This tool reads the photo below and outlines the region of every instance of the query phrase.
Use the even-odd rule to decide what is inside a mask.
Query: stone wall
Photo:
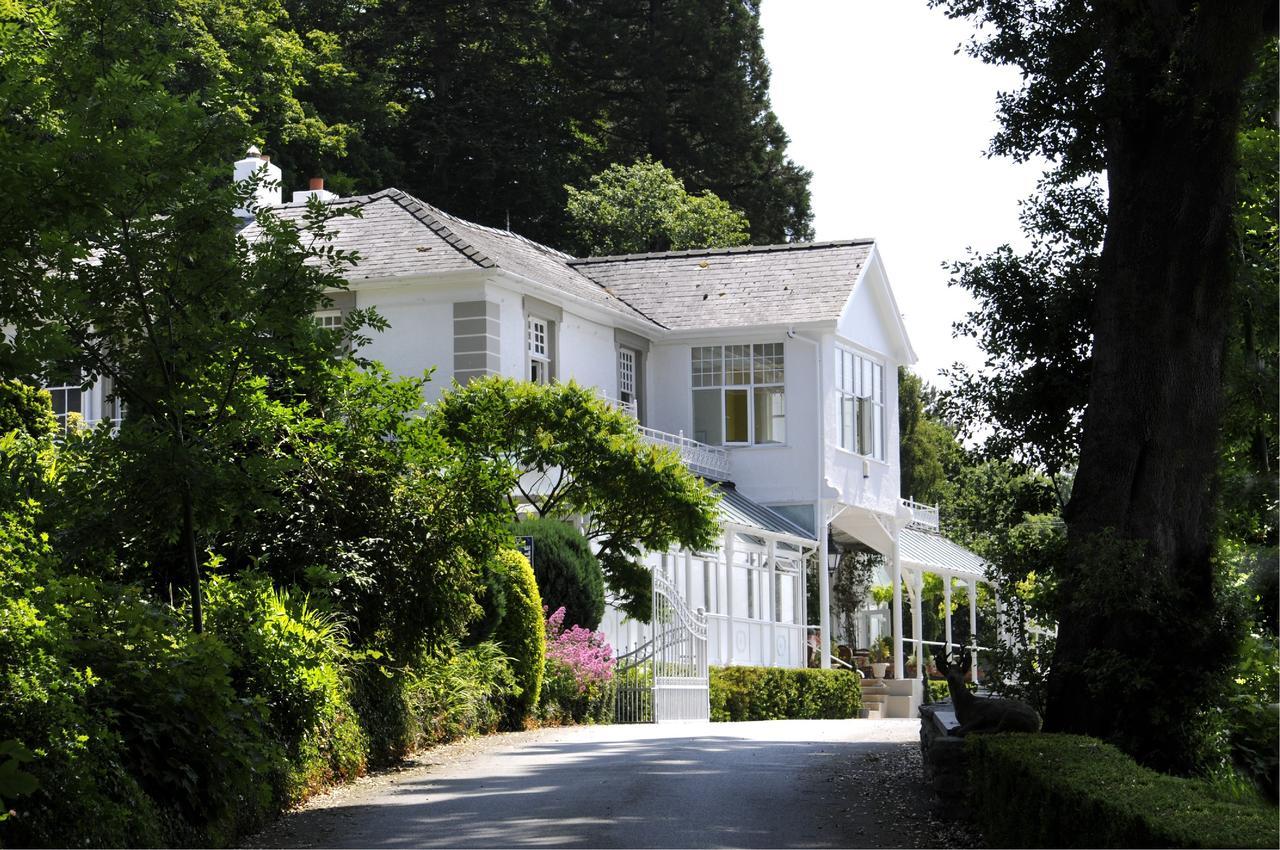
[[[921,745],[925,782],[935,791],[937,816],[948,819],[962,819],[965,815],[969,782],[964,738],[949,733],[958,725],[951,703],[946,702],[921,706],[919,710],[921,721]]]

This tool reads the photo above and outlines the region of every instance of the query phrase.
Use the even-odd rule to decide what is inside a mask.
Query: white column
[[[726,595],[725,608],[727,627],[727,645],[725,655],[726,665],[732,665],[734,656],[734,583],[733,579],[734,565],[734,553],[735,533],[731,530],[726,530],[723,550],[726,562],[726,576],[725,589]]]
[[[829,669],[831,665],[830,658],[831,636],[830,609],[830,578],[828,570],[828,564],[830,544],[830,535],[828,529],[824,526],[823,533],[826,538],[819,561],[820,630],[820,668]]]
[[[893,590],[892,609],[891,613],[892,621],[893,647],[892,671],[894,679],[901,679],[903,675],[903,646],[902,583],[903,577],[899,541],[895,538],[893,549],[893,567],[892,574]]]
[[[919,672],[919,666],[923,660],[922,602],[923,588],[923,568],[917,568],[913,574],[913,582],[914,592],[912,596],[913,632],[912,639],[915,647],[914,651],[917,662],[917,676]]]
[[[772,537],[767,542],[768,588],[766,596],[768,601],[767,608],[770,619],[769,637],[770,647],[768,656],[770,660],[769,666],[777,666],[776,635],[776,625],[778,618],[778,612],[776,608],[776,541]]]
[[[952,645],[953,632],[952,629],[952,577],[948,575],[942,576],[944,584],[945,633],[946,653],[950,662],[949,656]],[[922,665],[924,661],[922,657],[921,661]]]
[[[692,577],[692,553],[686,549],[684,553],[685,591],[685,599],[686,603],[691,609],[697,607],[693,605],[692,590],[693,586]]]
[[[978,644],[977,621],[977,608],[976,579],[971,577],[968,581],[969,621],[972,651],[971,658],[972,677],[975,684],[979,681],[978,666],[978,656],[976,648]]]

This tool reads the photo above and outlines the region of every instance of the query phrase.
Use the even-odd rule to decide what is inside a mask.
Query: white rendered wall
[[[606,397],[617,399],[617,356],[613,327],[587,319],[566,310],[558,330],[560,362],[557,368],[558,379],[566,382],[571,378],[583,385],[595,387]]]

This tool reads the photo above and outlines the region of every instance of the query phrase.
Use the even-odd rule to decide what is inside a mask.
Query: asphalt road
[[[371,778],[315,800],[256,837],[250,844],[265,847],[755,847],[939,847],[971,845],[973,838],[962,830],[933,820],[920,778],[918,722],[898,719],[576,727],[506,735],[433,750],[405,769]]]

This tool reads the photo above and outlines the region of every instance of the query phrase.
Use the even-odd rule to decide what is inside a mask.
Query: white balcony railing
[[[638,419],[637,405],[635,401],[624,401],[606,396],[602,396],[606,403],[634,419]]]
[[[908,524],[920,528],[933,531],[940,531],[939,509],[937,505],[926,505],[904,497],[900,502],[911,511],[912,518]]]
[[[681,434],[674,434],[640,426],[639,430],[646,441],[652,444],[673,448],[678,452],[687,467],[696,474],[715,480],[725,481],[730,479],[730,465],[729,452],[724,448],[713,446],[690,439]]]

